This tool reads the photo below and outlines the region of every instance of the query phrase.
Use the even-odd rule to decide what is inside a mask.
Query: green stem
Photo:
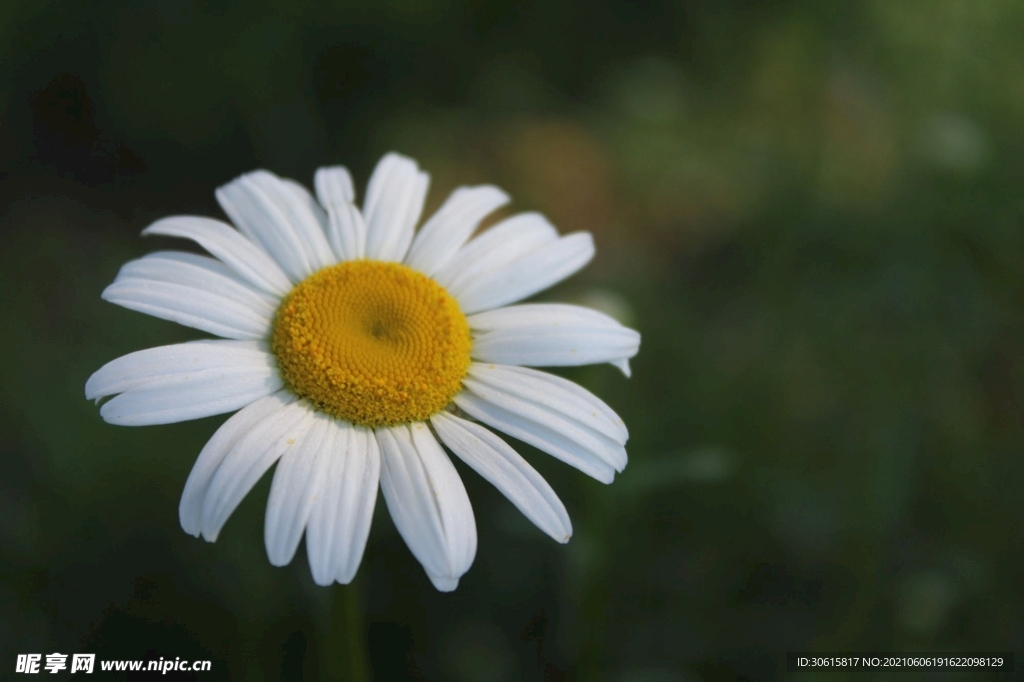
[[[327,589],[331,590],[331,598],[328,631],[321,648],[320,655],[326,675],[325,679],[349,682],[372,682],[373,678],[367,647],[365,618],[362,611],[358,579],[349,585],[335,585]]]

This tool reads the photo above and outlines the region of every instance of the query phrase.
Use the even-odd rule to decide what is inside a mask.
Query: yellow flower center
[[[424,420],[446,407],[459,390],[470,363],[471,336],[466,318],[447,291],[428,277],[398,263],[360,260],[342,263],[322,269],[298,284],[282,301],[273,327],[272,347],[285,382],[294,393],[311,401],[324,412],[357,424],[374,427]]]

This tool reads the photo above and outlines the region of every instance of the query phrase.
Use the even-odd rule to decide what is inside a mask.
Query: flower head
[[[126,264],[102,296],[108,301],[223,337],[137,351],[106,364],[86,382],[87,399],[111,398],[99,410],[106,421],[127,426],[169,423],[235,411],[203,448],[186,483],[178,512],[185,531],[214,542],[232,511],[267,470],[277,462],[266,511],[265,542],[272,565],[289,564],[305,532],[310,568],[317,584],[350,583],[361,563],[379,486],[399,532],[438,590],[453,590],[474,559],[477,539],[474,515],[460,477],[441,444],[502,491],[536,526],[561,543],[570,539],[571,525],[566,510],[546,481],[491,428],[524,441],[607,484],[626,465],[626,426],[605,403],[575,383],[528,367],[613,363],[629,376],[628,359],[637,353],[640,335],[599,312],[569,304],[514,304],[574,274],[595,253],[589,233],[561,236],[539,213],[520,213],[473,237],[482,219],[509,200],[493,186],[460,187],[417,232],[429,178],[411,159],[388,153],[373,172],[361,211],[346,168],[322,168],[315,175],[316,199],[301,185],[262,170],[247,174],[217,190],[217,199],[235,226],[204,217],[178,216],[157,221],[142,233],[192,239],[214,257],[160,251]]]

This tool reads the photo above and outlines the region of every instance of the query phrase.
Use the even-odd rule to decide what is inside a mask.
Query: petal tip
[[[341,585],[345,586],[350,584],[353,580],[357,571],[353,570],[351,571],[340,572],[334,576],[334,581]]]
[[[459,578],[455,578],[444,576],[436,576],[427,574],[436,589],[441,592],[453,592],[458,586],[459,582]]]
[[[415,159],[395,151],[389,151],[382,156],[379,163],[382,163],[386,161],[390,163],[398,162],[412,165],[418,168],[418,164]]]
[[[201,531],[198,527],[194,527],[188,522],[184,519],[179,518],[180,523],[184,532],[189,535],[195,538],[199,538],[201,535]]]
[[[631,369],[630,364],[628,359],[621,359],[609,363],[621,371],[623,375],[627,378],[631,378]]]

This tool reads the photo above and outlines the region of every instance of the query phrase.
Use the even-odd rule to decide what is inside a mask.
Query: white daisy
[[[178,513],[184,531],[214,542],[228,517],[263,474],[277,462],[266,511],[265,544],[272,565],[289,564],[304,532],[313,579],[322,585],[353,580],[365,548],[379,485],[395,525],[437,589],[452,591],[475,557],[477,542],[474,515],[463,484],[441,443],[510,499],[538,527],[560,543],[568,541],[572,528],[565,508],[549,485],[515,450],[484,425],[521,440],[608,484],[626,464],[627,427],[605,403],[575,383],[528,367],[612,363],[629,376],[628,360],[638,352],[640,334],[593,310],[565,304],[514,304],[570,276],[590,261],[595,248],[588,232],[562,236],[537,212],[516,215],[471,238],[482,219],[509,200],[496,186],[460,187],[416,233],[430,178],[409,158],[390,153],[375,167],[361,212],[346,168],[322,168],[315,175],[316,199],[302,185],[261,170],[247,174],[216,190],[217,200],[237,228],[206,217],[176,216],[157,221],[142,233],[192,239],[215,257],[173,251],[157,252],[126,264],[102,296],[110,302],[224,337],[141,350],[105,364],[85,384],[87,399],[111,398],[99,410],[107,422],[124,425],[166,424],[239,410],[220,427],[200,453],[185,486]]]

